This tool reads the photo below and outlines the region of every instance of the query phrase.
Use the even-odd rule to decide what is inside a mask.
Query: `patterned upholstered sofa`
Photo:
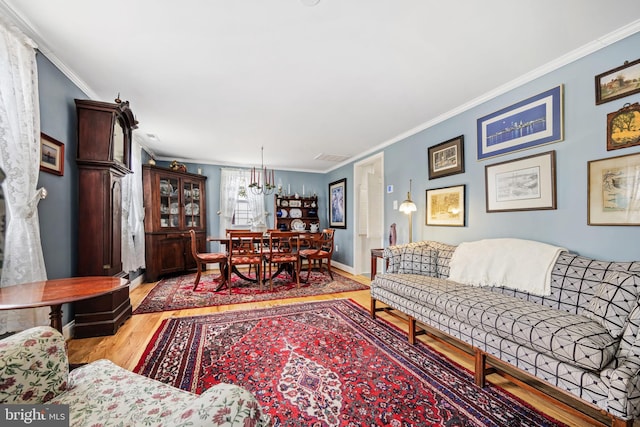
[[[57,330],[49,327],[36,327],[11,336],[0,341],[0,404],[69,404],[70,426],[269,426],[271,421],[262,412],[258,403],[248,391],[230,384],[219,384],[198,395],[190,393],[128,371],[106,360],[100,360],[69,371],[64,338]]]
[[[482,287],[465,285],[449,280],[450,262],[457,246],[431,241],[426,241],[386,248],[383,255],[388,263],[386,272],[375,277],[371,284],[371,315],[384,310],[405,313],[409,322],[409,341],[414,342],[416,333],[440,333],[466,343],[475,354],[475,380],[478,385],[484,386],[486,367],[512,366],[518,368],[514,372],[537,378],[577,400],[589,416],[606,420],[616,426],[631,426],[640,413],[640,307],[638,301],[640,290],[640,262],[612,262],[600,261],[563,251],[551,265],[551,295],[540,296],[504,287]],[[424,328],[416,328],[416,319]]]

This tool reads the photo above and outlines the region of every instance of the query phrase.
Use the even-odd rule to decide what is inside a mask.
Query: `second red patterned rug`
[[[154,287],[135,310],[133,314],[141,314],[145,313],[186,309],[280,299],[303,297],[324,294],[355,291],[369,289],[369,287],[342,275],[332,269],[333,281],[326,272],[312,271],[308,283],[300,283],[300,289],[296,284],[287,274],[282,274],[273,280],[273,291],[270,290],[268,283],[264,284],[261,291],[257,283],[244,280],[234,276],[231,296],[226,287],[214,293],[218,283],[214,280],[218,275],[209,273],[203,274],[197,289],[193,291],[195,273],[162,279]],[[301,277],[306,279],[306,272],[302,272]]]

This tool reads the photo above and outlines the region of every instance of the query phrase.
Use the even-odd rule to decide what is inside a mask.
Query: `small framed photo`
[[[430,189],[426,190],[426,205],[427,209],[426,216],[426,225],[445,226],[465,226],[465,185],[454,186],[435,189]]]
[[[491,157],[563,140],[563,96],[562,85],[561,85],[483,117],[477,120],[477,159],[481,160]]]
[[[618,99],[640,92],[640,58],[632,62],[626,62],[623,65],[600,74],[595,77],[596,106],[597,105]]]
[[[64,174],[64,144],[41,132],[40,170],[43,171],[61,176]]]
[[[462,135],[428,148],[428,158],[429,180],[459,173],[464,173],[464,136]]]
[[[640,185],[640,153],[590,161],[588,163],[588,225],[640,225],[640,194],[637,189]]]
[[[555,150],[549,152],[486,166],[485,171],[486,212],[494,212],[537,210],[556,209],[556,187]]]
[[[346,185],[346,178],[329,183],[329,198],[330,202],[329,213],[329,228],[338,228],[345,229],[347,228],[346,207],[347,196]]]
[[[626,103],[623,108],[607,115],[607,151],[634,146],[640,144],[640,104],[635,103],[630,105]]]

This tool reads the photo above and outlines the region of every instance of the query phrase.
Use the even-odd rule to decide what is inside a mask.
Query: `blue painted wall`
[[[412,196],[418,207],[413,224],[413,240],[435,240],[456,244],[464,241],[495,237],[514,237],[532,239],[562,246],[584,255],[606,260],[640,260],[640,226],[587,226],[587,161],[640,152],[640,146],[612,151],[606,151],[606,114],[619,110],[625,103],[636,103],[640,101],[638,94],[596,106],[594,76],[633,60],[637,59],[640,33],[631,36],[498,97],[392,145],[384,149],[385,183],[395,185],[395,193],[385,195],[385,224],[398,223],[398,242],[408,241],[408,218],[392,207],[393,200],[404,201],[410,180],[414,179]],[[476,123],[479,118],[559,85],[564,85],[564,141],[481,161],[476,156]],[[549,151],[556,150],[557,186],[557,210],[487,213],[485,205],[485,166]],[[425,226],[426,190],[466,184],[467,227]],[[427,148],[462,134],[465,138],[465,173],[432,180],[428,180]],[[326,178],[332,179],[339,175],[352,176],[352,170],[346,167]],[[351,208],[350,219],[354,218]]]
[[[48,192],[47,198],[40,201],[38,211],[42,246],[47,274],[49,279],[68,277],[75,275],[77,264],[77,252],[78,170],[76,165],[77,139],[77,119],[74,98],[87,99],[86,95],[61,72],[43,55],[38,53],[37,58],[41,131],[64,144],[65,149],[64,164],[64,176],[59,176],[43,172],[39,174],[38,187],[45,187]],[[67,323],[74,318],[73,305],[66,304],[63,308],[63,323]]]

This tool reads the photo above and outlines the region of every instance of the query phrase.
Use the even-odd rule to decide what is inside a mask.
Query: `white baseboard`
[[[332,263],[332,267],[335,267],[340,269],[351,274],[354,274],[354,270],[353,267],[349,266],[343,264],[332,260],[331,265]]]
[[[145,272],[131,281],[129,287],[130,291],[134,289],[143,283],[144,283]]]
[[[75,320],[70,321],[70,322],[63,326],[63,328],[62,332],[64,337],[67,341],[73,338],[74,334]]]

